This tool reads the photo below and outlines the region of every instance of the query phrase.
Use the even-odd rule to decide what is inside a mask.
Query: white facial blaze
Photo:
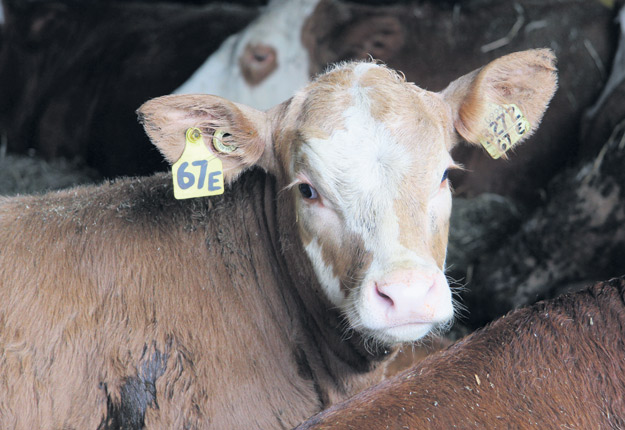
[[[318,279],[328,298],[335,306],[341,307],[345,301],[345,297],[341,291],[339,279],[334,275],[332,266],[325,263],[322,255],[322,251],[317,239],[315,237],[305,248],[307,254],[312,264]]]
[[[362,238],[368,251],[378,251],[380,246],[387,247],[389,243],[398,244],[399,230],[398,222],[393,210],[393,202],[397,197],[397,191],[412,162],[413,155],[399,144],[386,125],[374,119],[370,113],[367,89],[355,85],[350,92],[355,103],[344,112],[344,129],[337,130],[327,139],[310,139],[303,150],[306,155],[315,178],[323,192],[336,208],[342,212],[348,231]]]
[[[272,107],[289,98],[297,90],[309,82],[309,56],[301,41],[302,28],[306,19],[311,15],[319,0],[272,0],[261,16],[241,32],[229,37],[204,63],[191,77],[174,92],[178,94],[191,94],[200,93],[216,95],[263,110]],[[260,84],[252,86],[245,81],[238,61],[247,44],[261,44],[273,47],[277,54],[277,68]]]
[[[403,116],[401,112],[384,115],[386,123],[372,115],[373,88],[358,85],[358,79],[377,65],[361,64],[354,69],[354,84],[347,91],[350,103],[342,114],[342,120],[328,138],[307,137],[299,149],[300,171],[294,173],[317,189],[321,201],[307,203],[300,215],[308,220],[313,238],[306,249],[319,280],[331,301],[343,310],[351,326],[382,341],[390,343],[416,340],[429,332],[434,326],[447,320],[452,315],[451,294],[440,266],[442,258],[432,255],[432,245],[437,239],[444,248],[446,237],[439,239],[431,237],[446,231],[445,224],[449,218],[450,193],[446,184],[440,185],[443,173],[451,161],[441,131],[431,124],[430,113]],[[341,288],[342,277],[352,275],[337,272],[327,256],[336,255],[336,251],[324,253],[320,244],[330,243],[346,252],[353,251],[354,242],[342,238],[356,238],[357,246],[368,253],[366,268],[351,289]],[[350,253],[338,267],[354,268]],[[431,290],[438,290],[434,296],[428,295]]]

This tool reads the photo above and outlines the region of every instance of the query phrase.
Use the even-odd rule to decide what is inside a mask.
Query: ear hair
[[[184,151],[186,130],[191,127],[199,128],[204,137],[204,141],[210,151],[222,160],[226,182],[234,180],[241,172],[253,165],[260,159],[268,144],[269,124],[265,114],[249,107],[231,102],[220,97],[208,95],[170,95],[152,99],[141,106],[137,111],[139,119],[151,141],[171,164],[177,161]],[[219,151],[213,144],[213,138],[217,130],[221,131],[217,136],[225,146],[235,146],[235,150],[228,153]]]
[[[538,127],[545,111],[557,87],[557,77],[554,54],[548,49],[536,49],[506,55],[471,73],[451,83],[443,92],[444,97],[452,107],[454,114],[454,126],[462,138],[471,143],[478,143],[484,136],[486,126],[485,121],[489,113],[489,105],[516,105],[532,127],[523,135],[523,139],[529,137]]]

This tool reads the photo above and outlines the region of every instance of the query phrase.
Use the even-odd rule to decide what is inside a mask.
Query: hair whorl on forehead
[[[318,76],[303,92],[305,98],[299,118],[300,123],[315,124],[316,127],[330,131],[342,123],[343,113],[356,103],[364,103],[370,110],[371,115],[377,120],[384,121],[390,113],[397,115],[415,110],[415,94],[419,94],[421,90],[413,84],[406,82],[404,75],[381,64],[371,61],[347,61],[330,66],[325,74]]]
[[[362,61],[345,61],[330,65],[324,74],[317,77],[314,82],[350,86],[356,84],[363,85],[363,79],[367,81],[375,76],[381,81],[400,83],[405,83],[405,76],[374,60],[364,60]]]

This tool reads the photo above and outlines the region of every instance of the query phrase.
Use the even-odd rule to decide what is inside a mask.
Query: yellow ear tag
[[[176,199],[183,199],[200,197],[223,194],[224,190],[223,169],[221,160],[217,157],[206,147],[200,130],[196,128],[189,128],[186,132],[186,145],[181,157],[172,167],[174,191],[174,195]]]
[[[531,125],[523,115],[520,109],[514,104],[499,105],[492,103],[488,103],[487,110],[487,115],[485,121],[486,127],[480,140],[480,142],[493,159],[498,159],[517,143],[531,129]]]

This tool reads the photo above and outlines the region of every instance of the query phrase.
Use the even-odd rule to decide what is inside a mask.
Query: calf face
[[[289,100],[265,113],[214,96],[186,95],[167,96],[149,101],[139,109],[147,134],[170,162],[174,162],[183,154],[185,129],[197,126],[205,136],[223,135],[223,143],[237,148],[231,152],[221,152],[213,146],[209,147],[223,162],[226,181],[231,181],[244,169],[256,164],[276,176],[279,185],[290,197],[292,219],[281,221],[293,223],[327,299],[344,313],[349,325],[374,341],[388,344],[419,339],[433,329],[447,325],[453,316],[452,295],[444,274],[444,269],[451,201],[447,172],[456,167],[449,152],[460,139],[475,143],[485,140],[492,128],[494,109],[514,105],[530,124],[519,139],[527,138],[537,126],[556,87],[554,57],[549,50],[534,50],[509,55],[453,82],[441,93],[427,92],[406,81],[396,73],[382,66],[366,62],[341,64],[320,77]]]

